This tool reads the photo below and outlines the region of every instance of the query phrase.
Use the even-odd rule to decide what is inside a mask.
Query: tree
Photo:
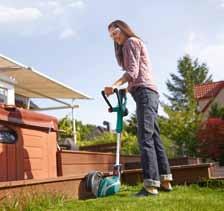
[[[195,85],[212,81],[212,75],[209,75],[209,71],[207,66],[205,63],[199,64],[198,59],[192,60],[189,55],[185,55],[184,57],[178,60],[178,74],[170,73],[171,79],[166,82],[167,88],[171,95],[165,95],[168,99],[170,101],[170,105],[163,104],[164,109],[169,117],[161,119],[160,120],[161,133],[173,141],[177,147],[177,155],[188,155],[193,156],[197,154],[197,132],[199,128],[201,122],[201,118],[197,111],[197,105],[196,101],[194,97],[194,87]]]
[[[73,135],[73,133],[72,120],[67,116],[63,118],[59,121],[58,126],[59,130],[61,130],[60,134],[60,138],[72,137]]]
[[[197,154],[197,132],[201,122],[201,117],[197,113],[194,108],[190,108],[186,110],[179,111],[175,111],[168,106],[164,106],[164,110],[167,114],[169,118],[159,118],[159,123],[161,130],[161,134],[170,139],[173,143],[173,147],[176,147],[175,151],[176,149],[177,156],[196,156]]]
[[[171,80],[168,79],[166,83],[168,90],[170,93],[170,95],[164,95],[167,97],[171,104],[172,109],[175,110],[180,110],[184,108],[185,109],[192,106],[196,106],[195,100],[194,97],[194,86],[198,84],[204,83],[212,81],[212,75],[208,75],[209,70],[208,69],[207,65],[205,63],[199,64],[199,63],[198,59],[192,60],[189,55],[185,55],[184,57],[178,60],[178,75],[177,75],[173,73],[170,74],[171,78]]]
[[[89,138],[93,132],[97,127],[94,125],[89,125],[91,124],[84,125],[81,121],[77,121],[77,120],[75,121],[76,125],[77,141],[85,140],[89,139]],[[67,116],[66,116],[59,121],[58,126],[61,131],[60,134],[60,138],[72,137],[73,135],[73,124],[71,119]]]

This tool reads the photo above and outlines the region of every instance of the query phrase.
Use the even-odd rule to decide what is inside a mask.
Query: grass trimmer
[[[90,172],[86,177],[86,186],[87,190],[93,193],[95,197],[102,197],[115,194],[116,193],[120,190],[121,180],[121,174],[120,153],[120,149],[121,135],[123,127],[123,117],[128,115],[128,111],[126,107],[127,102],[126,91],[125,89],[115,89],[114,92],[117,96],[118,104],[116,107],[112,107],[112,106],[105,94],[102,90],[102,95],[109,107],[108,111],[111,112],[115,112],[117,113],[116,134],[117,132],[116,149],[116,161],[113,167],[113,176],[105,177],[104,176],[102,172],[96,171]]]

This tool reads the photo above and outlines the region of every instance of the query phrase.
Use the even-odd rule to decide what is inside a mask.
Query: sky
[[[153,67],[153,75],[160,94],[161,102],[168,102],[162,93],[167,93],[166,82],[169,78],[169,73],[177,73],[177,60],[187,54],[194,58],[199,58],[199,61],[207,64],[210,72],[213,76],[214,81],[223,80],[224,54],[224,0],[172,0],[168,1],[156,0],[73,0],[40,0],[36,1],[26,0],[0,0],[0,53],[21,63],[31,67],[92,97],[92,100],[77,100],[76,104],[80,106],[75,112],[76,119],[86,123],[101,125],[104,120],[109,121],[115,128],[116,120],[116,115],[107,112],[107,107],[101,95],[102,87],[110,85],[123,74],[115,59],[113,46],[113,42],[109,36],[107,29],[109,23],[117,19],[126,21],[146,44]],[[59,118],[72,114],[70,110],[46,112]],[[130,95],[128,95],[128,107],[130,114],[135,112],[135,104]],[[57,105],[45,100],[37,100],[40,106]],[[110,97],[111,102],[116,105],[115,97]],[[161,107],[158,113],[165,115]]]

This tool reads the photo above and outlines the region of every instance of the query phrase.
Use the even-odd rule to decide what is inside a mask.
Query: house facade
[[[211,110],[212,105],[216,104],[216,103],[220,106],[224,106],[224,81],[219,81],[217,82],[212,82],[199,85],[196,85],[194,89],[194,95],[197,101],[198,105],[198,110],[201,114],[202,112],[203,119],[208,119],[210,110]]]

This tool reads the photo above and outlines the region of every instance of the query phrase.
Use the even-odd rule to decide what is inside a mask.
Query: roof
[[[202,99],[208,98],[212,98],[216,96],[217,96],[217,95],[222,88],[224,88],[224,81],[221,81],[217,82],[213,82],[197,85],[195,86],[194,91],[194,95],[197,100]]]
[[[64,84],[51,78],[48,76],[30,67],[28,67],[0,54],[0,75],[16,79],[15,80],[15,93],[29,98],[42,98],[63,99],[91,99],[91,97]]]

